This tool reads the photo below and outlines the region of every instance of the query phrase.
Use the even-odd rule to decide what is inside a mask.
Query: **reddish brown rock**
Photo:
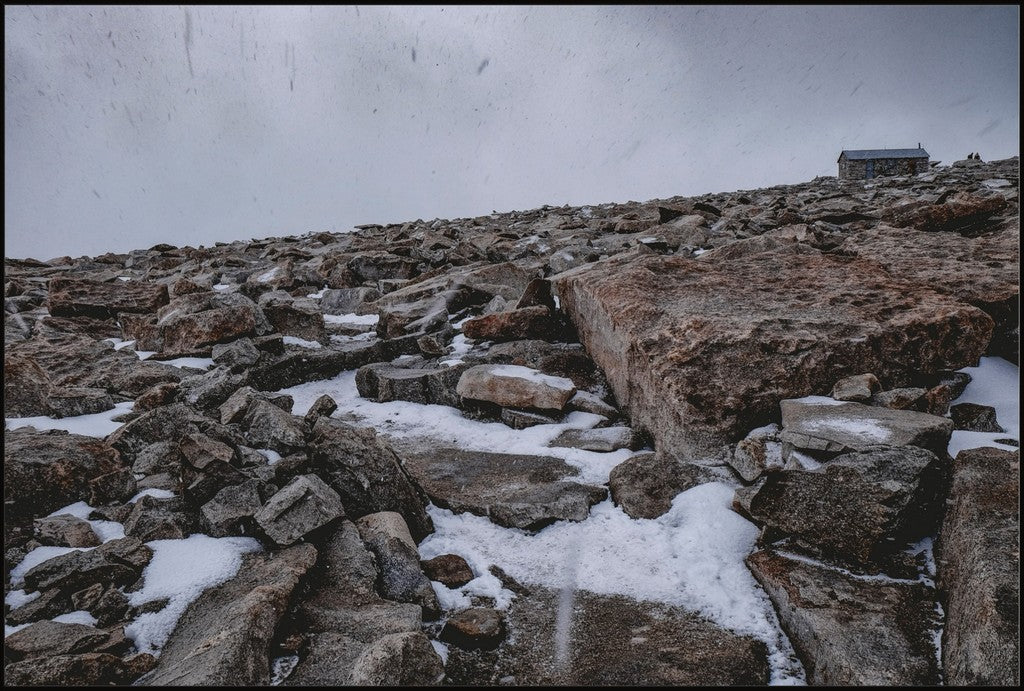
[[[999,195],[987,197],[964,195],[960,199],[940,204],[923,204],[913,203],[895,207],[887,210],[883,216],[894,226],[909,228],[924,231],[968,231],[1006,208],[1007,200]]]
[[[502,341],[537,338],[542,339],[553,339],[557,333],[557,325],[549,308],[543,305],[536,305],[504,312],[500,312],[469,320],[463,324],[463,332],[467,337],[479,340]]]
[[[780,399],[827,393],[838,378],[871,370],[888,386],[901,386],[914,374],[973,365],[985,349],[992,331],[992,321],[984,312],[889,274],[873,261],[828,255],[797,245],[712,262],[650,255],[623,255],[567,273],[554,279],[563,304],[593,359],[603,368],[619,403],[631,416],[633,427],[647,430],[662,450],[697,461],[774,417]]]
[[[62,277],[55,277],[49,281],[48,309],[52,316],[88,316],[102,319],[116,316],[119,312],[142,313],[154,313],[169,301],[167,286],[162,284],[115,280],[107,283],[97,281]]]
[[[62,333],[47,330],[27,340],[5,345],[5,356],[16,356],[32,359],[56,387],[81,387],[102,389],[134,398],[156,384],[181,380],[181,371],[174,367],[151,361],[140,361],[136,354],[126,349],[116,351],[110,343],[75,334]]]
[[[458,555],[452,554],[444,554],[421,562],[421,566],[425,575],[431,580],[440,582],[450,588],[457,588],[466,584],[475,578],[473,571],[465,559]]]
[[[44,515],[74,502],[88,499],[90,495],[90,481],[120,468],[121,461],[118,452],[100,439],[55,430],[42,432],[30,427],[4,432],[4,491],[5,513],[17,514]]]
[[[636,455],[614,467],[610,472],[608,486],[613,501],[630,517],[636,519],[654,519],[671,509],[672,500],[681,492],[712,479],[708,476],[704,467],[680,462],[673,458],[647,453]]]
[[[498,611],[488,608],[472,608],[459,612],[448,619],[440,636],[442,640],[466,649],[494,649],[505,636],[505,626],[501,615]]]
[[[4,417],[32,417],[50,414],[48,395],[51,386],[48,376],[32,358],[24,356],[4,354]]]

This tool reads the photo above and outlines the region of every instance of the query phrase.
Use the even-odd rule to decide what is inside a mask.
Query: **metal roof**
[[[923,149],[919,148],[912,149],[882,149],[860,150],[842,150],[840,157],[845,155],[848,160],[861,160],[874,159],[897,158],[930,158],[929,154]]]

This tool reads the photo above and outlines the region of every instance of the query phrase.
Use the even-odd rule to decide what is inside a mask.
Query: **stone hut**
[[[919,146],[915,149],[843,150],[838,159],[838,176],[840,180],[871,179],[876,177],[898,175],[905,176],[923,173],[929,170],[929,154]]]

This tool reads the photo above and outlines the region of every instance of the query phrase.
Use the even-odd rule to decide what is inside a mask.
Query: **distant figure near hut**
[[[909,175],[923,173],[929,170],[929,154],[918,145],[917,149],[842,150],[838,160],[838,177],[842,180],[869,179],[882,176]]]

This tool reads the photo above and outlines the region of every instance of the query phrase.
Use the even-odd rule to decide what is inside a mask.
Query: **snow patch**
[[[282,459],[281,454],[271,449],[255,449],[260,453],[266,457],[268,465],[274,465]]]
[[[235,576],[241,566],[243,554],[262,550],[256,539],[239,537],[213,538],[199,533],[181,540],[157,540],[146,543],[155,553],[143,573],[144,585],[140,590],[129,594],[129,604],[136,607],[156,600],[169,599],[168,603],[162,610],[143,614],[125,628],[125,633],[135,644],[139,651],[158,655],[188,605],[200,597],[204,590],[218,585]]]
[[[538,370],[527,367],[515,365],[498,365],[490,367],[490,373],[494,375],[522,379],[546,385],[559,390],[567,391],[574,390],[575,386],[571,380],[567,378],[548,375],[543,374]]]
[[[114,408],[103,412],[73,417],[57,418],[42,416],[15,418],[5,418],[5,425],[8,430],[31,426],[40,431],[51,430],[65,430],[73,434],[100,438],[104,438],[119,428],[122,424],[111,419],[131,411],[134,405],[133,400],[115,404]]]
[[[276,266],[271,269],[265,272],[258,277],[257,277],[256,281],[262,283],[268,282],[278,275],[280,269]]]
[[[795,399],[789,399],[794,402],[807,405],[830,406],[838,406],[843,405],[847,402],[837,400],[830,397],[822,396],[808,396]]]
[[[374,325],[379,322],[379,314],[374,314],[360,315],[353,313],[346,313],[348,314],[337,315],[323,314],[324,323],[343,324]]]
[[[318,342],[307,340],[293,336],[284,336],[282,340],[285,345],[293,345],[309,349],[321,349],[323,345]]]
[[[803,678],[788,641],[781,633],[772,605],[744,564],[744,558],[754,549],[758,528],[731,510],[734,489],[721,483],[705,483],[677,495],[668,513],[654,520],[631,519],[609,500],[594,506],[588,519],[580,523],[560,521],[535,534],[497,526],[486,518],[429,507],[436,531],[418,546],[423,560],[449,552],[464,556],[477,573],[486,573],[488,565],[497,565],[517,581],[557,589],[566,587],[607,595],[620,594],[639,600],[667,603],[701,613],[722,627],[763,640],[768,646],[773,668],[773,684]]]
[[[143,490],[132,497],[127,503],[134,503],[146,496],[150,496],[156,499],[168,499],[176,496],[174,492],[164,489],[152,488]]]
[[[818,419],[805,420],[800,427],[809,432],[822,434],[837,433],[844,433],[854,435],[866,441],[881,443],[887,442],[891,435],[890,431],[876,421],[869,419],[832,418],[822,418]]]
[[[65,613],[53,618],[52,621],[59,623],[76,624],[80,624],[95,627],[99,621],[87,611],[81,610]]]
[[[9,591],[4,600],[5,604],[9,606],[13,610],[35,600],[43,594],[39,591],[28,593],[22,589]]]
[[[947,453],[954,458],[961,450],[983,447],[993,447],[1015,452],[1020,447],[998,443],[997,439],[1012,439],[1019,443],[1020,399],[1019,367],[999,357],[981,357],[978,367],[967,367],[958,371],[971,375],[972,379],[961,395],[953,404],[969,402],[993,407],[996,411],[996,419],[1005,431],[998,433],[978,432],[955,430],[952,434]]]

